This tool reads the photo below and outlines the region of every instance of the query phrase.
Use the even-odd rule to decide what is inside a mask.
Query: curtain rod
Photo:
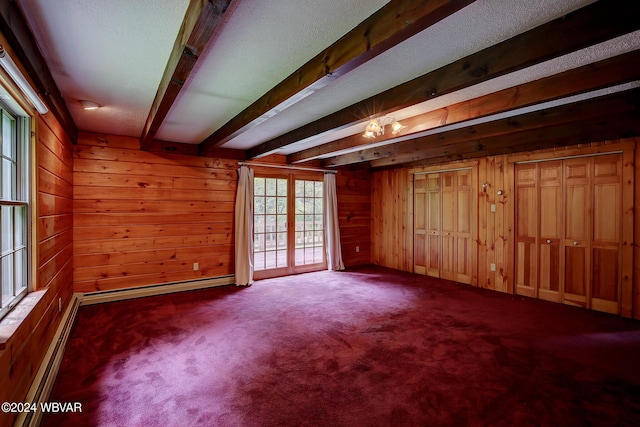
[[[253,166],[273,168],[288,169],[308,171],[313,171],[317,172],[330,173],[336,174],[338,171],[333,170],[299,167],[287,165],[266,164],[264,163],[242,162],[238,162],[238,165],[241,166],[245,165],[248,166]]]

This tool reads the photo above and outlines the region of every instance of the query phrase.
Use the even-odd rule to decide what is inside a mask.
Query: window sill
[[[26,295],[5,317],[0,320],[0,351],[5,350],[8,343],[26,321],[35,308],[46,293],[46,289],[40,291],[32,292]]]

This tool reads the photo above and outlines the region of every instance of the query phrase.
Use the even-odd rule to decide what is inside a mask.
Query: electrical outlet
[[[491,208],[490,206],[491,212],[496,212],[496,204],[491,204]]]
[[[61,296],[58,301],[59,312],[63,311],[62,310],[62,303]]]
[[[355,248],[355,252],[358,253],[360,249],[359,250],[359,246],[356,246]]]
[[[198,262],[194,262],[193,265],[193,271],[195,271],[199,270],[199,264]]]
[[[496,265],[495,263],[491,263],[490,266],[490,270],[492,271],[496,271]]]

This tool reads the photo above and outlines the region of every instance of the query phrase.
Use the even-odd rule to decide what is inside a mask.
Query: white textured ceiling
[[[18,0],[22,9],[76,123],[81,130],[139,137],[141,133],[188,4],[188,0],[119,0],[97,1],[67,0]],[[385,4],[386,0],[233,0],[216,35],[209,44],[156,135],[157,139],[197,144],[278,83]],[[343,76],[336,81],[225,144],[226,148],[247,149],[328,114],[589,4],[595,0],[479,0]],[[417,114],[507,87],[536,79],[640,47],[640,35],[634,33],[629,36],[469,88],[396,113],[398,118]],[[358,126],[306,140],[283,150],[285,154],[359,132]],[[83,111],[78,103],[79,98],[99,102],[104,107],[95,111]],[[376,111],[361,111],[363,120]]]

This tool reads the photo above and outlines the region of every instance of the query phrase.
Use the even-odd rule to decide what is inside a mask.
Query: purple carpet
[[[640,323],[601,313],[479,289],[465,285],[374,267],[367,267],[344,272],[323,272],[259,281],[249,288],[225,287],[84,307],[79,311],[50,401],[82,403],[83,413],[46,414],[42,426],[541,426],[637,426],[640,419]]]

